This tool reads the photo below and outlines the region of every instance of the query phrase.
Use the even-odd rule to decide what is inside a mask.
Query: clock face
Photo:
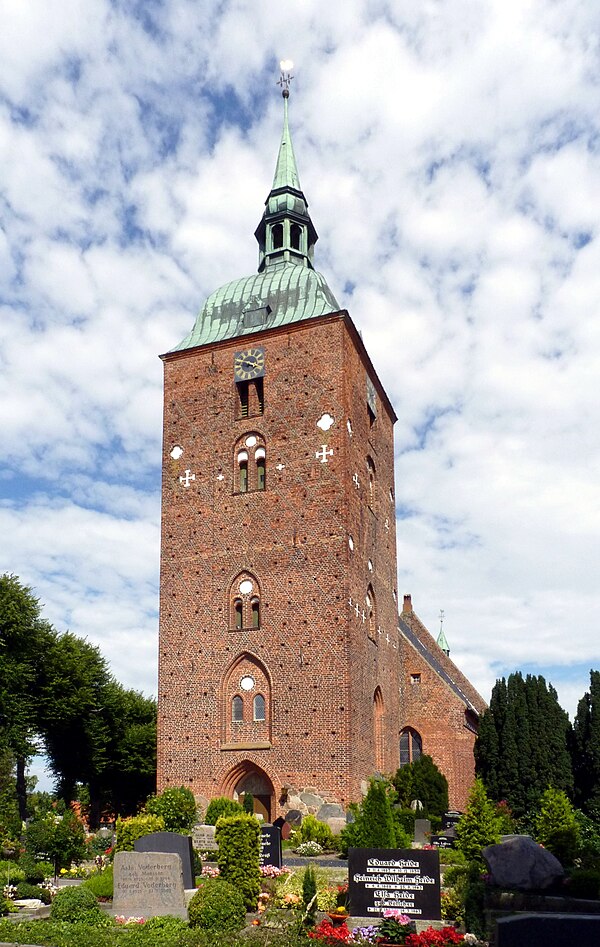
[[[236,353],[234,357],[234,376],[237,381],[244,381],[264,376],[265,372],[265,355],[264,348],[260,347],[255,347]]]

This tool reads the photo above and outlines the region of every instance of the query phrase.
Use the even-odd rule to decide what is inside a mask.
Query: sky
[[[395,446],[399,588],[435,635],[441,610],[452,657],[487,701],[495,680],[516,670],[546,676],[571,716],[599,661],[596,626],[600,612],[600,321],[600,28],[595,0],[330,0],[204,0],[4,0],[0,9],[0,572],[14,573],[39,596],[45,619],[98,645],[120,683],[155,695],[159,556],[162,366],[158,357],[184,339],[208,294],[225,282],[257,271],[257,246],[253,237],[271,184],[281,131],[280,58],[293,59],[289,121],[302,185],[319,238],[314,262],[358,327],[398,415]]]

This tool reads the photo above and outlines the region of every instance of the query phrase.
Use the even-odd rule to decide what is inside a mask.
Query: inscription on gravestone
[[[276,825],[264,824],[261,827],[261,840],[260,865],[271,865],[281,869],[282,863],[282,857],[281,834],[280,830]]]
[[[114,859],[114,889],[112,913],[116,915],[147,917],[169,915],[187,919],[187,914],[180,856],[176,854],[134,852],[118,852]]]
[[[352,915],[358,916],[382,916],[384,910],[392,908],[400,910],[412,918],[423,918],[429,920],[441,920],[441,908],[439,856],[436,851],[368,849],[351,849],[348,856],[349,886],[348,892]]]
[[[218,851],[218,845],[215,838],[215,825],[197,823],[192,828],[192,835],[193,847],[200,851],[206,850],[209,851]]]

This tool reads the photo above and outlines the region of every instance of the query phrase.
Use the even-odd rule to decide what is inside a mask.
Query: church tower
[[[370,774],[393,771],[399,766],[399,645],[394,506],[393,429],[395,415],[354,324],[313,265],[316,233],[300,183],[288,123],[288,76],[283,77],[284,121],[273,184],[255,234],[259,247],[258,273],[222,286],[207,299],[190,334],[163,358],[165,372],[159,664],[158,786],[187,785],[198,798],[253,793],[256,807],[268,820],[305,800],[345,805],[360,798]]]

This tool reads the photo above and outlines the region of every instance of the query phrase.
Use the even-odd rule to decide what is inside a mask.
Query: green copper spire
[[[286,96],[284,89],[284,122],[277,163],[272,186],[272,191],[282,188],[289,187],[300,192],[301,190],[299,178],[288,121],[288,108],[289,92]]]
[[[283,73],[280,82],[284,103],[284,118],[282,134],[272,188],[265,203],[265,213],[255,233],[259,246],[259,273],[274,264],[285,262],[312,268],[314,245],[318,237],[308,213],[308,203],[301,189],[289,126],[288,115],[289,83],[292,77]]]
[[[450,651],[449,645],[448,643],[443,629],[444,611],[440,609],[440,631],[437,638],[437,644],[444,653],[449,657]]]

